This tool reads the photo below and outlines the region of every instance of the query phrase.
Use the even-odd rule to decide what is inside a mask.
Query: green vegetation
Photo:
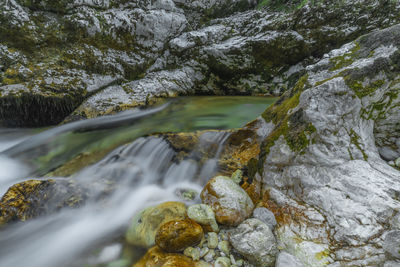
[[[304,149],[313,141],[310,137],[317,129],[310,123],[306,122],[303,116],[303,112],[302,108],[293,113],[290,111],[298,106],[300,96],[304,89],[310,86],[308,82],[308,76],[304,75],[290,92],[286,93],[282,98],[278,100],[276,104],[267,109],[262,115],[266,122],[273,122],[276,126],[273,132],[268,136],[263,145],[263,153],[268,154],[270,149],[281,136],[283,136],[286,142],[292,151],[297,152],[304,153]]]

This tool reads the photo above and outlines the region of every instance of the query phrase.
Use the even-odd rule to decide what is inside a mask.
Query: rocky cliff
[[[395,1],[358,1],[348,0],[339,2],[325,1],[272,1],[220,0],[215,1],[153,0],[140,1],[108,0],[42,1],[0,0],[0,119],[3,125],[16,126],[39,126],[108,114],[136,106],[149,104],[162,97],[192,94],[268,94],[279,95],[292,86],[305,71],[306,66],[316,61],[325,53],[374,29],[388,27],[400,21],[399,3]]]

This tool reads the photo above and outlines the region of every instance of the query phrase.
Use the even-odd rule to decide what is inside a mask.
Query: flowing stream
[[[47,204],[47,214],[22,223],[10,224],[0,230],[0,267],[7,267],[53,267],[95,265],[99,266],[119,256],[123,247],[118,243],[110,242],[123,234],[132,216],[141,209],[161,202],[179,199],[177,192],[189,189],[200,192],[205,183],[217,170],[218,157],[230,133],[222,131],[207,131],[200,135],[198,143],[185,160],[176,161],[177,153],[165,139],[151,134],[166,132],[190,132],[198,130],[213,129],[221,130],[240,127],[260,115],[276,99],[257,97],[191,97],[172,100],[150,109],[128,111],[115,115],[71,123],[45,130],[41,129],[0,129],[0,167],[7,172],[0,173],[0,190],[2,195],[13,184],[35,176],[44,179],[51,177],[59,188],[65,187],[64,194],[72,183],[80,191],[72,192],[84,198],[84,203],[78,208],[66,208],[59,210],[56,199]],[[105,244],[111,244],[96,257],[91,256],[94,249]],[[197,160],[203,157],[203,152],[207,150],[207,160]],[[197,196],[191,203],[200,201]],[[64,164],[72,167],[63,169]],[[66,197],[60,194],[58,198]]]

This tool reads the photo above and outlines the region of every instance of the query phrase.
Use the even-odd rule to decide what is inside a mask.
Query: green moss
[[[346,83],[355,93],[360,99],[366,96],[372,95],[374,92],[385,84],[385,80],[377,80],[368,84],[369,85],[364,86],[362,81],[356,80],[351,79],[350,76],[345,76],[347,77],[344,77]]]
[[[355,42],[355,46],[350,50],[350,52],[340,56],[335,57],[330,59],[330,61],[333,65],[334,66],[330,68],[330,71],[334,71],[351,65],[355,60],[357,56],[357,51],[359,51],[361,47],[360,46],[358,42]]]
[[[308,85],[309,87],[308,80],[308,75],[303,75],[299,80],[291,91],[291,93],[286,93],[279,99],[275,105],[269,107],[262,115],[262,116],[266,122],[272,122],[276,124],[284,119],[287,115],[288,111],[296,107],[299,103],[299,98],[301,93]]]
[[[368,159],[368,156],[363,149],[362,150],[361,144],[359,140],[360,140],[360,138],[356,132],[352,129],[351,129],[349,133],[350,138],[350,142],[356,146],[362,154],[365,161],[369,160]],[[354,159],[350,151],[349,149],[351,159]]]
[[[298,106],[300,95],[308,85],[308,76],[304,75],[290,92],[284,95],[277,103],[266,110],[262,116],[268,122],[273,122],[276,126],[272,133],[264,141],[262,150],[265,155],[269,154],[271,148],[279,138],[282,135],[290,149],[295,152],[304,153],[306,148],[315,141],[310,137],[317,129],[310,123],[305,120],[303,110],[300,109],[293,113],[289,111]]]

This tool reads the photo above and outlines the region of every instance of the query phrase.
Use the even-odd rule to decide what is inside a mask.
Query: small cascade
[[[200,192],[207,181],[218,172],[218,160],[231,131],[215,131],[237,128],[257,117],[267,106],[273,103],[276,99],[243,97],[191,97],[177,99],[156,107],[143,110],[137,109],[110,116],[75,122],[44,130],[0,129],[0,168],[5,171],[0,172],[0,192],[2,196],[11,185],[29,179],[55,180],[47,183],[48,187],[39,192],[45,197],[36,197],[34,201],[38,208],[33,218],[21,223],[12,223],[0,228],[0,266],[61,267],[75,266],[80,267],[88,263],[88,255],[95,249],[123,236],[133,215],[144,208],[166,201],[183,201],[188,204],[200,202],[199,194],[192,200],[181,199],[185,190]],[[62,177],[55,174],[58,167],[67,165],[82,154],[91,156],[92,164],[83,161],[81,167]],[[188,146],[179,143],[181,139],[169,138],[178,132],[184,136],[193,135],[195,141]],[[209,108],[203,108],[206,102]],[[193,134],[184,133],[199,131]]]
[[[86,192],[87,198],[84,205],[80,208],[74,209],[69,208],[34,219],[25,224],[15,225],[0,233],[0,247],[5,249],[0,250],[0,266],[25,266],[38,267],[69,266],[71,259],[78,259],[90,248],[96,247],[99,242],[125,228],[130,218],[137,212],[147,206],[166,201],[179,200],[176,194],[177,189],[190,189],[199,192],[207,179],[217,171],[217,159],[229,134],[228,132],[210,131],[200,135],[198,144],[183,161],[176,162],[176,152],[164,138],[154,136],[140,138],[132,143],[116,149],[99,162],[81,171],[71,178],[77,186]],[[194,159],[206,151],[210,158],[204,164]]]

